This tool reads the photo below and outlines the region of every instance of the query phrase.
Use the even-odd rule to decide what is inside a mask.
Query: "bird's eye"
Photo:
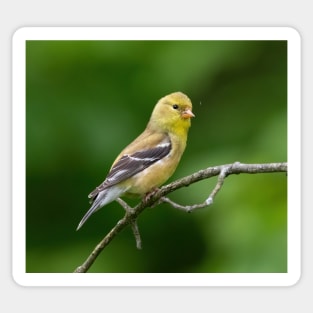
[[[174,108],[172,109],[178,109],[180,107],[176,104],[175,103],[172,107]]]

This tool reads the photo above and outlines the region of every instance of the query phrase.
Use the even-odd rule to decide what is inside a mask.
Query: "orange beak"
[[[188,119],[187,118],[195,117],[195,116],[190,109],[188,109],[182,112],[182,118]]]

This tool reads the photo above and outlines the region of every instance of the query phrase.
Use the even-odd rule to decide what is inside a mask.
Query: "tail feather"
[[[76,230],[78,231],[92,214],[107,204],[115,200],[121,196],[122,196],[126,189],[117,186],[113,186],[108,189],[103,190],[98,193],[94,198],[92,205],[85,215],[84,216],[78,225]]]
[[[78,231],[83,225],[92,214],[97,211],[98,208],[99,210],[98,204],[97,206],[96,200],[91,207],[83,217],[82,219],[78,225],[76,229]]]

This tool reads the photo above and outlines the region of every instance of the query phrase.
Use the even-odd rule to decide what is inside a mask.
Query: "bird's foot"
[[[159,191],[159,188],[157,187],[148,192],[144,195],[143,200],[145,203],[149,203],[157,191]],[[149,205],[151,206],[149,207],[153,207],[158,203],[153,203]]]

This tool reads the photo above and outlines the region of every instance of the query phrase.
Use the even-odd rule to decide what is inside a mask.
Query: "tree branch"
[[[119,198],[117,201],[126,211],[124,217],[118,221],[116,225],[111,230],[100,242],[94,249],[82,265],[78,266],[74,272],[77,273],[86,273],[102,251],[113,239],[117,234],[123,230],[126,226],[131,225],[136,242],[137,249],[141,249],[141,239],[137,223],[137,217],[143,210],[149,207],[155,206],[163,202],[168,203],[175,208],[190,212],[197,209],[206,207],[213,203],[214,198],[221,189],[227,175],[245,173],[249,174],[283,172],[287,172],[287,163],[246,164],[236,163],[212,167],[202,170],[173,182],[149,194],[136,206],[132,208],[125,202]],[[216,185],[210,195],[203,203],[187,206],[183,206],[174,202],[166,197],[166,195],[182,187],[186,187],[194,183],[218,175],[218,180]]]

